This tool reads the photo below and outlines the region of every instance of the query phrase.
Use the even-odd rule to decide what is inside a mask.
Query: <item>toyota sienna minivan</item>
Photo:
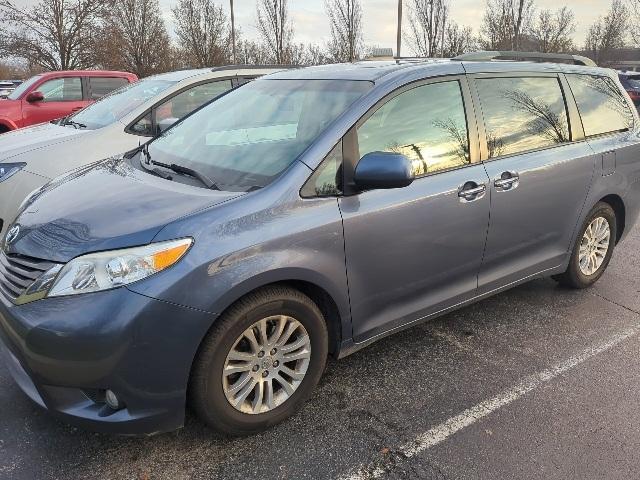
[[[47,410],[69,421],[104,431],[133,434],[163,432],[182,426],[188,404],[206,424],[229,434],[249,434],[276,424],[297,411],[322,376],[328,356],[343,357],[380,338],[537,277],[551,276],[567,287],[586,288],[602,277],[616,245],[635,224],[640,208],[640,135],[637,114],[613,71],[586,66],[591,62],[567,56],[574,65],[494,60],[477,55],[442,61],[379,62],[314,67],[278,73],[255,81],[192,113],[145,146],[60,178],[29,196],[3,240],[0,256],[0,333],[10,372],[28,396]]]

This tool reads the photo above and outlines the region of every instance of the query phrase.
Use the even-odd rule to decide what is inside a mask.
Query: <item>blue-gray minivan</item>
[[[305,68],[266,76],[231,92],[191,114],[145,146],[59,178],[30,195],[2,241],[0,257],[0,338],[10,372],[29,398],[67,421],[105,431],[134,434],[168,431],[182,426],[188,404],[211,427],[233,435],[263,430],[295,413],[320,379],[329,356],[343,357],[389,334],[540,276],[551,276],[569,287],[586,288],[603,275],[616,245],[635,224],[640,209],[640,132],[637,113],[613,71],[578,65],[508,61],[457,60],[376,62]]]

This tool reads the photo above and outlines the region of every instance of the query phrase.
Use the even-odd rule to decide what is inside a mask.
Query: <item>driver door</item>
[[[482,164],[478,163],[478,138],[473,116],[467,117],[464,105],[472,105],[465,77],[450,77],[404,87],[392,94],[377,106],[355,127],[356,145],[355,159],[373,151],[401,152],[411,160],[416,178],[409,187],[386,190],[369,190],[340,198],[339,204],[343,218],[347,270],[349,285],[354,337],[357,342],[420,319],[469,299],[475,295],[489,220],[488,178]]]
[[[82,81],[80,77],[64,77],[48,80],[31,90],[33,92],[38,91],[42,93],[45,98],[41,101],[31,103],[24,100],[22,101],[23,117],[24,125],[27,126],[50,121],[63,117],[86,106],[89,102],[83,100],[83,96]]]

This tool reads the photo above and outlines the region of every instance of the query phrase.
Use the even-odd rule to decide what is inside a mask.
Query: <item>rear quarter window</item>
[[[129,83],[127,79],[114,77],[88,77],[88,80],[91,100],[96,100]]]
[[[566,76],[579,110],[586,136],[589,137],[628,130],[633,126],[634,118],[625,96],[611,78],[604,76],[577,74],[567,74]]]

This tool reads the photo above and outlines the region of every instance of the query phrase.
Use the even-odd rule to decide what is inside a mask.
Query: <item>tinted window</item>
[[[368,153],[376,151],[402,153],[412,161],[415,176],[418,176],[464,165],[470,163],[468,134],[462,94],[458,81],[432,84],[417,87],[396,96],[382,106],[358,128],[359,153],[361,157]]]
[[[199,85],[182,92],[156,107],[156,122],[159,123],[163,121],[170,120],[175,121],[185,116],[209,101],[224,93],[232,88],[231,80],[223,80]]]
[[[236,85],[238,86],[243,85],[253,80],[258,77],[238,77],[236,80]]]
[[[174,82],[150,78],[141,80],[135,83],[128,84],[95,102],[73,116],[73,120],[85,125],[90,129],[95,129],[103,127],[121,119],[148,100],[158,95],[170,87],[174,85]]]
[[[70,101],[78,101],[82,100],[82,92],[81,79],[78,77],[67,77],[63,78],[59,78],[47,81],[38,87],[37,88],[44,96],[44,102]]]
[[[586,137],[630,129],[633,124],[633,116],[625,98],[613,80],[607,77],[587,75],[571,74],[566,76],[574,96],[581,116]]]
[[[302,197],[331,196],[342,194],[342,163],[343,159],[342,142],[339,142],[332,150],[322,163],[306,183],[301,191]]]
[[[92,100],[96,100],[108,94],[124,85],[129,83],[127,79],[123,78],[90,77],[88,77],[89,86]]]
[[[490,158],[551,146],[570,141],[568,120],[564,98],[558,78],[532,78],[493,78],[476,80],[485,125]]]
[[[212,178],[223,189],[233,191],[244,191],[264,186],[272,181],[304,152],[328,126],[356,100],[372,87],[372,83],[363,81],[325,80],[258,80],[233,91],[199,110],[169,130],[149,145],[150,158],[167,163],[174,163],[194,168]]]

